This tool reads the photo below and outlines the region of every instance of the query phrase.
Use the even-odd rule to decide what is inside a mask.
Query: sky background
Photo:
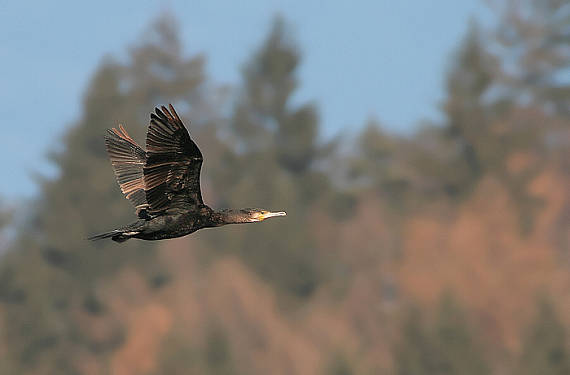
[[[0,125],[2,141],[0,152],[3,168],[0,180],[0,197],[15,200],[33,197],[38,190],[32,177],[34,173],[53,174],[54,170],[45,160],[46,152],[55,148],[65,131],[80,114],[83,95],[91,76],[104,56],[123,56],[128,46],[136,43],[148,26],[161,12],[169,11],[178,18],[186,56],[202,52],[207,58],[207,72],[214,83],[236,85],[240,83],[240,69],[267,35],[273,16],[279,12],[285,17],[304,56],[298,74],[301,85],[294,99],[300,102],[311,100],[318,104],[324,138],[360,127],[373,115],[389,130],[408,133],[423,119],[440,119],[438,107],[443,98],[444,74],[454,51],[464,34],[472,17],[483,23],[490,22],[491,14],[482,0],[346,1],[275,1],[251,0],[246,2],[224,1],[107,1],[88,2],[64,1],[53,2],[0,0]]]

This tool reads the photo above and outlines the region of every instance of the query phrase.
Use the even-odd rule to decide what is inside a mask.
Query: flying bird
[[[275,212],[254,208],[213,210],[203,202],[200,187],[200,172],[203,161],[202,153],[190,137],[188,132],[172,105],[168,109],[163,106],[152,112],[146,140],[146,151],[141,148],[128,134],[121,124],[118,129],[108,129],[105,138],[106,148],[121,190],[127,199],[134,205],[138,219],[133,223],[108,232],[89,237],[90,241],[109,238],[117,242],[123,242],[131,238],[147,240],[158,240],[185,236],[203,228],[217,227],[222,225],[260,222],[268,218],[287,215],[284,211]]]

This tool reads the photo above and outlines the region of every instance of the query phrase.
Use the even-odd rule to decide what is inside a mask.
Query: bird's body
[[[212,210],[207,207],[197,212],[175,213],[164,214],[148,219],[140,219],[133,223],[115,230],[106,234],[104,238],[110,237],[118,242],[131,238],[136,238],[146,240],[159,240],[180,237],[190,234],[200,229],[215,226],[210,224],[207,216]],[[205,211],[205,215],[201,214]]]
[[[146,143],[146,152],[130,137],[122,126],[117,129],[111,129],[106,136],[106,147],[122,191],[135,207],[139,219],[132,224],[101,234],[89,238],[93,240],[109,238],[120,243],[134,237],[145,240],[158,240],[185,236],[203,228],[220,226],[230,224],[258,222],[274,216],[284,216],[286,212],[271,212],[259,209],[227,209],[215,211],[202,202],[200,187],[200,171],[203,159],[201,152],[191,139],[185,127],[171,105],[169,110],[163,107],[152,112]]]

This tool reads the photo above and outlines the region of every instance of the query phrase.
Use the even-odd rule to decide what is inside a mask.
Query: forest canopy
[[[560,77],[570,69],[568,46],[570,15],[566,2],[520,0],[496,8],[498,27],[487,30],[473,22],[450,59],[440,122],[422,125],[410,136],[391,134],[374,118],[354,132],[324,140],[317,102],[291,101],[300,84],[298,71],[304,58],[286,20],[277,16],[262,42],[243,64],[241,84],[229,91],[206,74],[207,56],[185,54],[176,20],[167,15],[159,16],[142,39],[128,49],[128,59],[106,58],[95,71],[84,94],[80,117],[64,134],[61,148],[48,155],[59,175],[39,180],[41,190],[30,206],[30,215],[16,224],[7,210],[0,211],[0,227],[10,225],[15,233],[0,261],[0,358],[0,373],[227,374],[567,374],[570,370],[567,333],[570,311],[568,255],[570,251],[570,139],[569,86]],[[116,185],[102,139],[105,129],[123,123],[133,138],[143,143],[150,111],[157,105],[173,103],[204,154],[202,189],[205,202],[215,207],[267,207],[287,210],[287,219],[258,226],[227,227],[167,242],[88,243],[87,235],[133,220],[133,210]]]

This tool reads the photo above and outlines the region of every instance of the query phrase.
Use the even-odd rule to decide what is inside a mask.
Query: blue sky
[[[86,2],[68,1],[48,2],[0,0],[0,109],[2,144],[0,155],[4,168],[0,182],[0,195],[12,199],[31,197],[37,190],[31,174],[50,169],[44,157],[49,150],[55,148],[67,128],[79,115],[84,91],[92,73],[105,55],[120,55],[141,36],[152,20],[166,9],[178,17],[186,54],[205,53],[208,73],[215,83],[237,85],[240,81],[240,69],[266,35],[273,17],[278,12],[285,16],[303,53],[303,61],[299,73],[301,86],[294,100],[316,102],[320,111],[324,137],[359,127],[373,115],[392,131],[408,132],[423,119],[437,119],[439,114],[437,107],[443,98],[443,78],[453,51],[463,36],[472,16],[485,23],[492,18],[482,0],[334,1],[275,1],[252,0],[246,2],[226,1],[108,1]]]

